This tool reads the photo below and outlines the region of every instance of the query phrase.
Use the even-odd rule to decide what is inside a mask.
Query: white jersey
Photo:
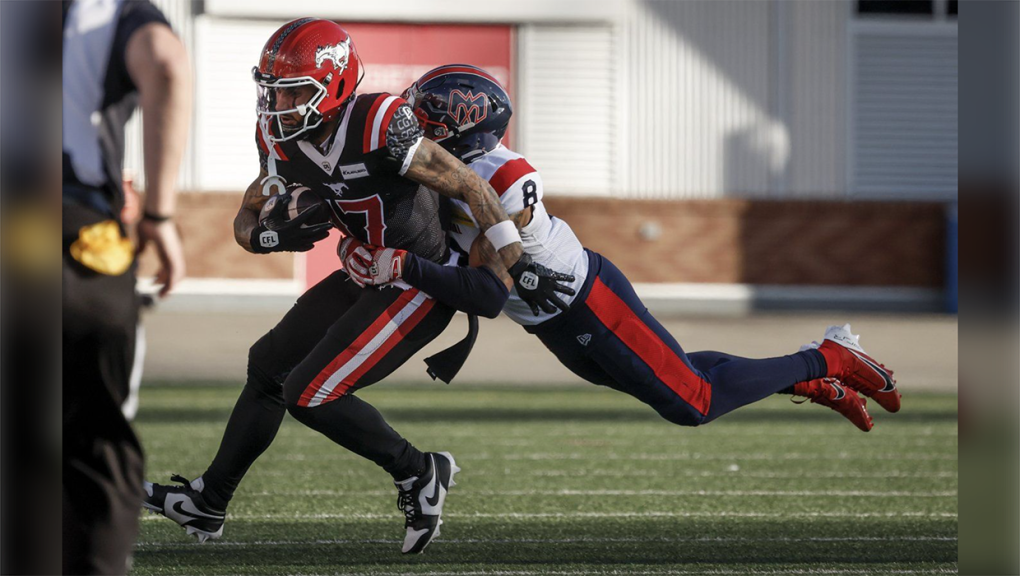
[[[541,177],[522,155],[500,146],[470,163],[469,167],[489,183],[500,197],[501,203],[508,214],[520,212],[530,205],[533,210],[531,222],[520,231],[524,250],[536,262],[558,272],[573,274],[575,280],[569,286],[579,293],[588,272],[588,259],[579,240],[564,221],[548,215],[542,202],[543,190]],[[450,236],[465,253],[469,253],[472,245],[480,232],[467,204],[453,199],[453,212]],[[553,313],[540,312],[537,317],[519,296],[514,288],[502,312],[518,323],[524,325],[537,325],[561,313],[558,309]],[[558,294],[567,305],[573,301],[574,296]]]

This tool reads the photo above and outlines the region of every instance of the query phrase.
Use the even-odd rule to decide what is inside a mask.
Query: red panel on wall
[[[468,63],[484,68],[494,75],[510,92],[512,98],[512,27],[505,25],[433,25],[374,23],[340,23],[352,37],[364,64],[365,76],[358,89],[358,93],[388,92],[399,94],[416,79],[432,68],[446,63]],[[340,267],[335,251],[339,234],[334,232],[330,238],[321,242],[311,251],[304,255],[306,287],[310,287]],[[504,142],[511,137],[509,130]]]

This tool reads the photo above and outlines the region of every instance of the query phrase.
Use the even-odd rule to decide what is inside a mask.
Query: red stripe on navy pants
[[[711,385],[691,370],[672,349],[628,307],[625,302],[596,276],[592,285],[590,293],[585,303],[602,323],[651,369],[657,378],[702,415],[707,415],[711,401]]]

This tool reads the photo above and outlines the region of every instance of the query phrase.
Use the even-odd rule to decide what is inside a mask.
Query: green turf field
[[[419,557],[400,555],[403,521],[389,476],[288,417],[274,445],[256,462],[232,503],[222,540],[199,545],[174,523],[160,516],[144,515],[133,574],[747,574],[910,574],[955,573],[957,557],[957,396],[907,393],[900,414],[889,415],[872,405],[877,427],[865,435],[830,410],[777,397],[733,413],[706,427],[694,429],[673,426],[630,397],[595,387],[535,389],[429,385],[413,387],[383,385],[360,393],[382,411],[394,427],[422,449],[452,451],[463,470],[446,502],[442,535]],[[149,479],[166,482],[170,473],[198,476],[211,460],[240,386],[160,385],[143,387],[137,426],[147,451]]]

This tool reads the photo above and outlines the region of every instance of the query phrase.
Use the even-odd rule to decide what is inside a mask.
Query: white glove
[[[361,242],[352,236],[348,236],[342,240],[338,246],[338,255],[343,264],[344,268],[348,273],[349,277],[359,286],[363,288],[366,286],[365,278],[369,277],[369,270],[372,265],[372,255],[368,248]]]
[[[357,279],[368,285],[383,285],[401,278],[404,261],[407,255],[405,250],[386,248],[373,248],[371,252],[371,262],[366,275],[362,275]]]

